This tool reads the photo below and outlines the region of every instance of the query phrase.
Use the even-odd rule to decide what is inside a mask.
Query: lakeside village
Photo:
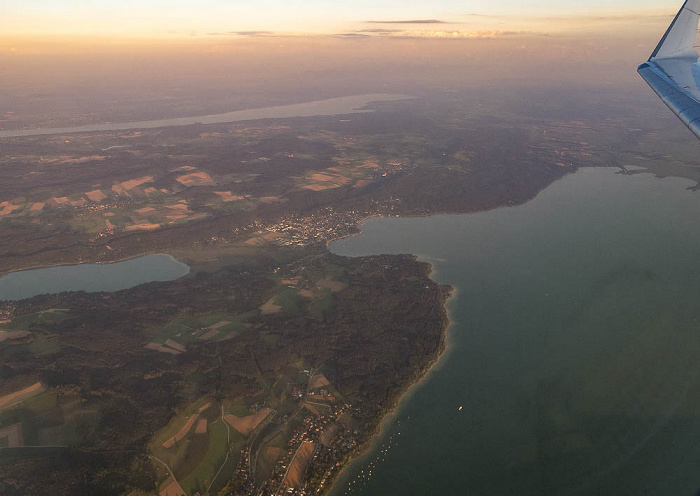
[[[315,414],[304,417],[302,426],[293,431],[285,447],[265,447],[267,443],[283,430],[290,418],[286,416],[281,417],[278,423],[273,420],[263,430],[272,430],[263,440],[253,439],[250,444],[241,451],[235,474],[231,484],[237,496],[255,494],[259,496],[274,496],[283,495],[302,496],[323,494],[336,474],[358,446],[358,429],[351,413],[353,409],[348,403],[335,407],[322,415],[319,410],[314,409]],[[256,485],[256,465],[264,448],[268,455],[275,452],[279,457],[272,471],[271,477]]]
[[[262,221],[256,221],[246,226],[232,229],[232,239],[222,236],[213,237],[203,243],[195,243],[206,247],[231,244],[239,241],[235,238],[249,238],[245,241],[245,245],[258,246],[272,245],[281,246],[304,246],[325,245],[328,241],[344,237],[357,232],[359,223],[364,219],[372,215],[395,215],[395,209],[402,202],[397,197],[381,202],[373,202],[373,208],[364,211],[356,210],[339,211],[329,206],[311,215],[301,216],[292,214],[284,217],[274,223],[266,223]]]
[[[288,214],[273,222],[256,220],[246,225],[233,228],[230,236],[214,236],[209,239],[195,242],[196,246],[207,247],[241,243],[241,239],[246,245],[308,246],[323,244],[330,240],[346,236],[355,232],[359,222],[370,215],[395,215],[395,210],[402,203],[400,198],[391,198],[380,201],[373,201],[370,208],[362,210],[353,209],[340,211],[329,206],[309,215]],[[87,202],[79,208],[88,213],[105,212],[116,208],[127,209],[137,207],[129,200],[119,200],[105,203]],[[89,236],[91,242],[99,241],[129,229],[111,226]],[[200,214],[199,218],[209,217],[205,214]]]
[[[328,207],[312,214],[303,216],[294,214],[287,215],[276,221],[268,223],[261,220],[256,220],[244,226],[232,228],[230,236],[213,236],[205,240],[196,240],[193,245],[203,248],[241,244],[252,246],[296,246],[303,247],[325,245],[328,241],[344,237],[356,233],[358,224],[364,219],[372,215],[396,215],[395,211],[402,201],[398,198],[392,198],[381,202],[374,201],[371,209],[363,210],[354,209],[341,211]],[[114,235],[118,230],[112,229],[109,233],[101,232],[89,240],[94,242],[102,238],[106,235]],[[103,209],[105,206],[93,207]]]
[[[214,494],[272,496],[302,496],[323,495],[330,487],[335,476],[371,434],[368,420],[377,416],[366,408],[352,406],[343,398],[323,374],[308,370],[300,371],[308,376],[307,382],[291,383],[282,375],[272,387],[272,397],[259,399],[246,408],[240,400],[223,403],[218,407],[204,398],[176,417],[151,442],[151,458],[172,467],[159,466],[159,496],[178,496]],[[275,399],[278,386],[283,389],[281,398]]]

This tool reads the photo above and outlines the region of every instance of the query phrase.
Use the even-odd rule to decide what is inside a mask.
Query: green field
[[[315,318],[321,320],[332,311],[335,305],[335,301],[331,292],[330,289],[323,289],[319,291],[310,305],[309,310],[310,315]]]
[[[160,457],[159,454],[166,449],[162,446],[164,442],[174,436],[182,427],[186,422],[188,417],[198,412],[199,408],[200,408],[210,401],[206,398],[200,398],[200,399],[188,405],[175,415],[166,426],[162,429],[154,436],[149,444],[149,448],[156,456]]]
[[[219,420],[209,425],[208,440],[208,445],[207,450],[202,460],[191,473],[184,478],[180,483],[184,491],[189,494],[195,492],[195,490],[206,491],[214,476],[221,466],[225,458],[228,447],[227,432],[227,428],[223,421]]]
[[[224,402],[224,408],[225,414],[232,414],[241,417],[243,417],[251,414],[249,407],[242,399],[237,399],[235,400],[228,400]]]
[[[277,305],[281,307],[280,313],[292,315],[298,315],[301,311],[301,299],[296,289],[287,287],[282,287],[275,297],[274,302]]]
[[[70,318],[70,310],[60,309],[49,311],[42,311],[34,313],[17,316],[11,322],[4,324],[0,324],[0,330],[11,331],[30,331],[34,326],[55,323]]]
[[[229,427],[221,418],[221,407],[213,404],[199,416],[208,420],[207,434],[195,434],[196,423],[191,427],[186,436],[169,448],[164,448],[163,443],[179,432],[190,416],[197,413],[200,407],[207,403],[208,399],[202,398],[177,414],[150,442],[149,447],[154,456],[167,463],[174,471],[179,483],[188,494],[206,491],[216,473],[221,469],[221,473],[213,489],[217,489],[227,481],[235,470],[238,453],[246,441],[245,437]],[[224,412],[239,415],[250,414],[247,406],[243,401],[229,400],[224,405]],[[161,475],[161,485],[168,480],[167,473],[156,463],[156,467]],[[231,448],[231,454],[226,465],[222,467],[228,449]]]
[[[185,346],[190,343],[201,340],[214,341],[232,337],[246,330],[245,320],[247,315],[235,316],[220,312],[197,316],[184,315],[176,317],[164,327],[155,328],[151,331],[154,335],[152,342],[163,344],[169,339]]]
[[[22,435],[25,445],[36,446],[74,446],[82,444],[97,435],[99,423],[99,413],[91,410],[82,410],[79,398],[62,398],[56,391],[46,391],[25,401],[14,407],[0,413],[0,429],[19,422],[22,426]]]
[[[60,352],[61,348],[59,340],[57,337],[45,338],[47,337],[40,336],[27,345],[26,348],[31,354],[39,356],[50,355],[56,354]]]

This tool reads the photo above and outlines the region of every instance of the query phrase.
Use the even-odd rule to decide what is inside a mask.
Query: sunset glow
[[[488,2],[481,0],[431,2],[424,0],[407,3],[394,0],[360,1],[349,3],[333,3],[310,0],[283,1],[279,0],[243,1],[204,0],[199,2],[154,0],[115,2],[111,0],[84,2],[76,0],[27,0],[22,2],[7,2],[0,10],[0,30],[6,36],[47,36],[58,35],[133,38],[162,38],[335,35],[349,37],[382,36],[386,37],[455,38],[496,37],[504,33],[521,32],[557,33],[568,30],[587,31],[605,29],[624,19],[646,17],[653,21],[662,18],[664,23],[677,7],[677,2],[666,0],[645,0],[634,2],[627,0],[606,1],[598,0],[584,3],[560,2],[545,0]]]

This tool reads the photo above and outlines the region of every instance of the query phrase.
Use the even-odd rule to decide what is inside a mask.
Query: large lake
[[[621,175],[610,169],[584,169],[553,184],[528,204],[475,214],[409,218],[371,218],[362,224],[362,234],[331,243],[332,252],[350,256],[385,253],[414,253],[434,264],[436,280],[459,288],[449,307],[453,321],[448,338],[448,351],[426,378],[403,398],[395,414],[387,419],[372,450],[349,466],[332,495],[617,495],[695,495],[700,487],[700,194],[685,189],[693,183],[679,179],[659,179],[649,174]]]
[[[403,100],[413,97],[393,94],[365,94],[287,105],[250,109],[217,114],[122,123],[106,123],[72,127],[16,130],[0,130],[0,138],[33,136],[40,135],[112,131],[119,130],[156,128],[200,124],[210,124],[227,123],[252,120],[335,115],[369,112],[372,110],[364,108],[371,102]]]
[[[89,292],[106,291],[115,291],[154,281],[168,281],[176,279],[189,273],[189,267],[171,256],[163,254],[143,256],[115,263],[101,264],[80,264],[25,270],[9,273],[0,279],[0,300],[19,300],[42,294],[52,294],[67,291],[77,291],[81,290]]]

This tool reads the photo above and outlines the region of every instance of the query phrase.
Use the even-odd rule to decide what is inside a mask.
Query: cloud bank
[[[439,20],[432,19],[428,19],[422,20],[374,20],[366,21],[366,23],[371,24],[449,24],[448,22]]]

